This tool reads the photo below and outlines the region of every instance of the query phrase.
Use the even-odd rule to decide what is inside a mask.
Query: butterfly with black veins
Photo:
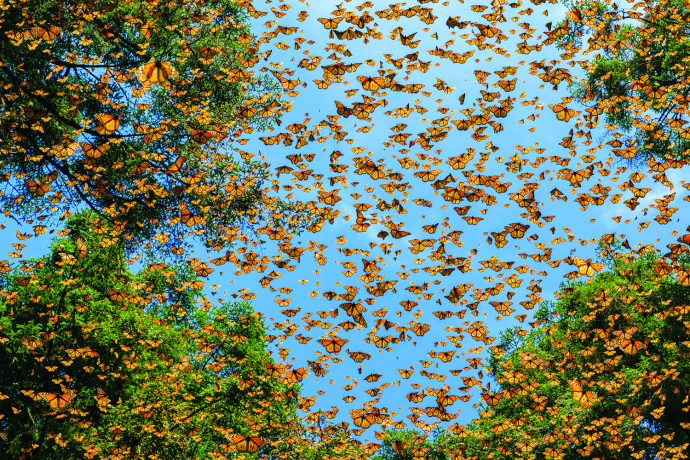
[[[178,73],[174,67],[167,61],[160,61],[152,57],[149,61],[138,68],[135,74],[138,80],[145,84],[162,84],[170,79],[178,76]]]

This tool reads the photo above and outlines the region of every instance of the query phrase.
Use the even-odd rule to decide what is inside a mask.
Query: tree
[[[155,264],[137,273],[129,272],[123,256],[123,243],[93,232],[95,216],[83,212],[71,219],[47,257],[22,263],[16,267],[4,266],[0,281],[0,361],[0,449],[7,458],[166,458],[291,457],[292,443],[299,443],[302,430],[295,414],[300,392],[296,382],[281,374],[268,353],[262,320],[246,303],[214,305],[199,297],[202,284],[188,265]]]
[[[676,262],[652,252],[635,257],[617,252],[616,244],[605,249],[612,270],[600,273],[589,282],[578,281],[562,287],[555,302],[545,302],[535,315],[536,321],[532,330],[512,329],[503,333],[500,345],[493,349],[488,368],[500,388],[483,394],[485,403],[479,420],[468,426],[458,439],[458,447],[466,458],[601,458],[611,459],[648,458],[687,458],[690,442],[690,383],[686,377],[690,369],[690,331],[687,319],[690,314],[690,268],[687,257],[677,257],[682,251],[675,247]]]
[[[7,4],[0,12],[0,177],[4,184],[0,205],[7,215],[45,218],[65,206],[89,208],[129,236],[134,247],[159,232],[174,246],[178,237],[191,229],[203,234],[205,243],[218,244],[241,225],[301,228],[306,211],[300,204],[285,202],[265,194],[266,168],[227,140],[257,128],[267,128],[278,123],[283,106],[279,96],[280,85],[250,69],[259,60],[255,40],[248,27],[250,8],[229,0],[214,0],[202,3],[183,0],[132,2],[48,2],[41,0],[26,0]]]
[[[583,82],[572,85],[573,94],[588,106],[586,120],[595,123],[603,113],[606,123],[617,125],[622,132],[615,133],[615,138],[609,142],[615,152],[630,160],[638,155],[643,159],[677,159],[687,156],[690,149],[690,132],[686,126],[688,119],[690,69],[687,63],[690,52],[690,9],[688,3],[680,0],[649,0],[620,7],[614,3],[594,1],[576,2],[564,1],[569,10],[567,17],[553,33],[554,38],[565,51],[575,53],[581,51],[595,55],[588,61],[583,61],[586,74]],[[587,46],[583,46],[584,36],[588,37]]]

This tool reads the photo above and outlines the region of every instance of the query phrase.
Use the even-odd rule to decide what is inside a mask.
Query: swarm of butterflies
[[[320,2],[239,0],[238,4],[251,16],[251,33],[240,36],[255,53],[223,72],[250,88],[256,78],[271,78],[279,86],[281,104],[272,104],[248,93],[223,131],[192,130],[190,136],[202,148],[212,139],[224,138],[228,155],[259,162],[271,172],[263,191],[265,196],[297,201],[315,218],[302,235],[284,226],[259,225],[227,229],[204,260],[171,243],[171,252],[185,256],[213,297],[249,300],[270,320],[276,370],[286,381],[303,383],[302,412],[326,408],[327,417],[342,422],[357,436],[383,438],[384,429],[414,427],[428,434],[437,426],[460,433],[479,403],[492,408],[502,397],[492,392],[482,363],[504,327],[538,327],[530,313],[565,281],[587,281],[607,268],[596,260],[595,246],[620,240],[632,256],[656,249],[675,257],[688,250],[688,235],[674,241],[686,224],[678,221],[687,208],[689,184],[679,178],[684,158],[651,158],[632,166],[637,149],[606,116],[621,100],[577,100],[566,86],[581,81],[590,61],[615,48],[611,25],[631,21],[637,25],[678,13],[661,11],[649,1],[623,6],[608,1],[604,20],[592,4],[576,1],[567,13],[557,2],[496,0],[482,3],[430,0],[395,3],[345,1],[332,7]],[[133,64],[126,84],[136,85],[134,97],[147,91],[182,91],[171,84],[202,77],[204,69],[227,51],[206,47],[196,50],[196,66],[184,74],[177,69],[179,56],[156,55]],[[640,80],[632,90],[658,98],[674,91],[663,117],[640,116],[635,127],[662,136],[671,129],[687,139],[687,94]],[[128,131],[122,112],[115,108],[93,120],[97,135],[109,136]],[[186,177],[185,157],[177,157],[164,172],[185,187],[205,187],[204,178]],[[55,412],[70,407],[71,393],[38,393]],[[191,232],[210,222],[183,206],[178,221]],[[237,434],[232,438],[240,452],[257,452],[263,439]],[[99,155],[74,142],[54,148],[54,155]],[[596,396],[574,380],[571,397],[582,406]],[[650,107],[640,97],[627,99],[627,110],[641,114]],[[47,195],[52,178],[28,184],[33,195]],[[632,355],[645,349],[631,338],[620,350]],[[65,32],[56,28],[35,31],[45,41]],[[256,128],[256,120],[279,118],[267,131]],[[578,30],[579,40],[561,40]],[[161,124],[159,136],[174,128]],[[135,135],[152,137],[153,128]]]

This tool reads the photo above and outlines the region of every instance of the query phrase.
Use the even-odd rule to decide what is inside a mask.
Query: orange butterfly
[[[397,369],[403,379],[408,379],[414,372],[415,371],[411,369],[405,370],[401,369]]]
[[[109,148],[108,144],[97,146],[99,147],[86,143],[81,143],[80,145],[82,149],[83,154],[88,158],[97,158],[101,157],[104,152]]]
[[[98,395],[94,396],[94,398],[96,401],[98,405],[100,410],[105,411],[110,404],[111,400],[105,392],[105,391],[98,387],[97,392],[98,390]]]
[[[111,134],[119,129],[121,117],[120,115],[115,116],[108,114],[103,114],[98,116],[97,125],[97,132],[102,135],[107,135]]]
[[[42,196],[50,190],[49,184],[42,183],[39,181],[28,181],[26,184],[28,191],[32,194],[38,196]]]
[[[336,354],[340,352],[343,345],[348,342],[344,339],[336,338],[331,338],[327,339],[324,339],[319,342],[323,345],[327,352]]]
[[[582,275],[589,276],[593,276],[599,271],[606,267],[601,264],[591,262],[591,258],[586,261],[580,258],[573,257],[575,264],[578,268],[578,272]]]
[[[304,375],[305,375],[307,369],[308,368],[304,367],[302,368],[298,368],[287,372],[287,375],[289,379],[295,382],[299,382],[302,381]]]
[[[321,22],[326,29],[336,29],[339,23],[342,19],[341,17],[337,17],[335,18],[318,18],[318,21]]]
[[[200,216],[192,214],[189,210],[185,208],[181,212],[180,221],[188,227],[191,227],[195,225],[199,225],[204,221]]]
[[[641,349],[646,348],[646,341],[634,341],[629,339],[625,339],[620,341],[620,346],[623,351],[628,354],[634,354]]]
[[[121,292],[120,292],[113,290],[109,290],[108,293],[109,298],[113,301],[121,301],[125,300],[128,296],[128,294]]]
[[[485,393],[482,393],[482,398],[489,406],[493,406],[497,405],[500,400],[501,400],[502,396],[500,393],[492,394],[487,392],[483,392]]]
[[[61,33],[61,29],[55,27],[51,27],[47,29],[32,29],[32,32],[39,35],[44,41],[49,42],[53,41]]]
[[[192,130],[191,133],[193,139],[198,143],[203,144],[207,142],[213,137],[213,133],[208,131],[194,130]]]
[[[571,388],[574,400],[579,403],[584,405],[589,403],[594,397],[594,393],[591,391],[585,391],[579,382],[575,383],[571,383]]]
[[[165,174],[172,174],[180,172],[183,165],[187,158],[180,156],[172,163],[168,166],[165,172]]]
[[[264,442],[263,438],[255,437],[249,437],[241,435],[236,435],[232,437],[232,440],[235,444],[238,452],[243,452],[252,453],[257,452],[259,448]]]
[[[391,339],[391,336],[387,336],[381,337],[374,335],[373,338],[373,343],[376,347],[381,348],[385,348],[389,343]]]
[[[573,110],[561,104],[553,105],[550,104],[549,107],[553,110],[556,115],[558,120],[567,121],[577,113]]]
[[[62,409],[68,405],[74,396],[70,394],[59,394],[42,392],[37,394],[42,397],[49,404],[52,409]]]
[[[376,417],[372,413],[366,414],[356,413],[352,418],[355,425],[365,429],[370,427],[376,421]]]
[[[361,352],[348,352],[351,358],[354,362],[360,363],[371,358],[371,357],[372,356],[367,353]]]
[[[166,61],[159,61],[152,57],[146,64],[144,64],[137,69],[136,74],[137,78],[143,83],[154,84],[162,84],[171,78],[178,76],[177,71]]]
[[[400,440],[395,440],[392,444],[391,446],[396,454],[401,455],[403,455],[405,448],[409,447],[409,445]]]
[[[373,77],[359,76],[358,79],[364,89],[370,91],[374,92],[381,88],[385,85],[385,79],[381,77]]]
[[[220,48],[218,47],[209,48],[203,47],[199,49],[200,58],[199,61],[203,64],[209,64],[213,62],[214,57],[220,53]]]

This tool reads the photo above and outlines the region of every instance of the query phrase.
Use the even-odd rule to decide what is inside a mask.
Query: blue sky
[[[523,22],[538,31],[528,41],[534,44],[547,21],[558,22],[565,12],[561,6],[524,4],[514,9],[505,4],[507,22],[498,25],[510,37],[500,44],[510,56],[477,49],[459,36],[477,29],[450,29],[444,24],[449,15],[487,24],[468,2],[425,3],[439,19],[429,26],[415,18],[385,21],[374,13],[389,6],[389,2],[373,2],[371,27],[378,27],[383,34],[382,40],[337,41],[318,21],[336,8],[337,2],[319,1],[311,4],[295,1],[281,18],[272,13],[253,22],[253,32],[260,36],[267,20],[299,29],[291,35],[279,35],[258,50],[272,52],[254,68],[295,70],[289,78],[306,84],[296,96],[283,96],[293,104],[277,131],[248,134],[246,144],[233,147],[257,154],[273,168],[287,164],[286,155],[315,155],[306,167],[323,176],[321,190],[339,189],[340,201],[333,207],[339,214],[318,233],[307,232],[291,241],[294,246],[324,246],[320,258],[315,250],[307,250],[291,272],[271,266],[265,273],[238,274],[230,264],[217,269],[206,284],[227,301],[249,292],[256,293],[252,306],[274,324],[272,334],[290,331],[290,336],[273,342],[276,360],[283,348],[286,362],[300,368],[326,354],[318,341],[331,333],[348,340],[341,353],[323,361],[329,372],[323,377],[305,376],[303,396],[319,395],[312,409],[340,409],[334,421],[349,421],[348,409],[357,409],[379,397],[376,407],[387,407],[397,422],[412,412],[406,394],[450,386],[450,394],[473,395],[469,402],[458,401],[448,410],[459,414],[451,423],[466,423],[476,416],[478,385],[465,394],[463,378],[490,382],[466,360],[486,355],[487,346],[473,340],[467,332],[453,332],[447,328],[468,328],[481,320],[491,336],[519,323],[527,329],[528,319],[521,323],[514,316],[532,314],[518,303],[527,299],[531,283],[540,285],[543,299],[552,299],[565,274],[575,268],[564,263],[556,268],[528,257],[540,252],[539,244],[552,248],[551,261],[572,254],[585,259],[596,256],[594,239],[603,233],[624,234],[632,246],[651,243],[660,248],[675,240],[674,230],[684,231],[685,223],[676,221],[688,211],[680,170],[666,171],[673,190],[653,180],[650,173],[635,186],[651,188],[634,211],[623,204],[632,194],[618,188],[633,170],[615,172],[626,163],[611,160],[610,149],[598,148],[589,164],[580,157],[589,149],[611,138],[605,129],[594,130],[589,147],[577,138],[574,157],[559,144],[578,120],[560,123],[548,107],[569,94],[564,82],[555,90],[530,73],[530,62],[558,59],[558,51],[549,46],[526,55],[514,53]],[[399,83],[424,83],[431,95],[390,92],[387,106],[377,108],[370,121],[339,117],[338,121],[349,134],[345,140],[314,141],[297,150],[295,144],[266,146],[258,137],[276,135],[292,123],[305,123],[310,128],[336,113],[335,99],[349,106],[363,96],[381,97],[363,90],[355,76],[378,76],[377,70],[395,69]],[[459,110],[476,107],[484,89],[515,98],[513,110],[502,121],[504,129],[479,143],[471,138],[472,131],[450,130],[448,136],[429,151],[414,146],[385,146],[394,125],[404,122],[411,139],[431,126],[431,121],[448,116],[451,120],[463,118]],[[452,173],[455,187],[467,182],[472,174],[495,175],[510,187],[501,194],[484,187],[498,202],[490,206],[480,201],[451,204],[413,173],[426,169],[439,169],[438,179]],[[504,282],[503,290],[487,300],[513,302],[513,316],[500,319],[488,301],[481,301],[476,309],[440,321],[433,311],[462,312],[462,304],[454,305],[444,297],[455,285],[470,284],[479,290],[493,287]],[[312,80],[324,79],[320,65],[311,72],[296,65],[307,56],[322,56],[321,65],[332,63],[327,43],[346,44],[351,56],[342,58],[344,63],[361,63],[357,70],[323,91]],[[455,230],[463,232],[458,241],[445,243],[445,255],[469,260],[471,271],[443,276],[433,275],[431,251],[438,248],[438,238]],[[358,290],[354,300],[366,308],[367,328],[346,331],[335,328],[349,317],[339,307],[344,301],[326,299],[324,292],[346,293],[346,286]],[[381,186],[388,180],[374,181],[367,175],[356,174],[355,158],[368,158],[403,176],[397,183],[408,183],[408,189],[388,193]],[[370,334],[398,336],[394,328],[374,330],[375,321],[386,319],[396,326],[430,325],[430,330],[421,337],[406,331],[406,339],[384,351],[365,341]],[[534,196],[542,216],[553,218],[540,227],[530,222],[510,196],[527,184],[536,184]],[[473,71],[499,72],[504,66],[516,66],[516,89],[508,93],[499,88],[478,84]],[[378,297],[369,295],[360,277],[365,274],[362,259],[378,260],[380,281],[396,280],[395,288]],[[573,199],[598,183],[622,195],[620,201],[582,209]],[[289,173],[276,178],[278,185],[296,187],[278,193],[303,201],[316,200],[320,189],[313,181],[292,181]],[[553,155],[571,159],[568,167],[574,170],[602,162],[576,191],[558,172],[564,167],[547,159]],[[524,238],[512,239],[500,249],[486,240],[512,223],[531,224]],[[412,71],[406,81],[405,67],[394,69],[385,54],[394,60],[419,51],[419,60],[432,62],[426,72]],[[674,192],[676,196],[669,206],[679,208],[667,225],[656,224],[654,201]],[[446,48],[459,53],[474,49],[474,55],[461,65],[428,53],[452,40],[456,40]],[[362,233],[353,230],[358,202],[372,205],[364,214],[375,221]],[[1,242],[3,252],[11,252],[16,231],[30,231],[8,220]],[[382,221],[405,222],[403,229],[411,233],[404,238],[378,237],[380,231],[389,231]],[[388,36],[398,26],[421,42],[413,50]],[[47,237],[31,240],[22,257],[27,258],[45,253]],[[429,111],[396,118],[384,112],[410,104]],[[451,169],[447,159],[473,151],[474,156],[464,169]],[[432,247],[416,255],[410,251],[411,239],[437,239]],[[339,162],[348,166],[347,173],[338,174],[328,169],[332,151],[342,152]],[[274,241],[248,248],[269,258],[279,253]],[[472,205],[467,215],[484,218],[478,225],[469,225],[452,207]],[[517,173],[505,165],[516,152],[529,162]],[[372,357],[359,365],[344,350],[368,352]],[[511,268],[497,271],[482,266],[496,261],[514,262]],[[419,169],[403,169],[398,161],[403,156],[419,162]],[[432,352],[455,351],[450,363],[428,355]],[[259,283],[272,269],[280,275],[265,289]],[[433,87],[438,78],[455,88],[449,95]],[[426,284],[429,300],[405,289]],[[285,2],[254,3],[257,10],[267,11]],[[329,328],[305,327],[315,319],[333,323]],[[401,379],[398,370],[412,367],[416,372],[408,379]],[[428,395],[416,408],[433,407],[435,398]],[[365,390],[389,384],[379,395],[365,394]],[[514,288],[505,283],[512,274],[523,281]],[[465,334],[457,348],[446,336]],[[419,302],[410,312],[403,309],[400,301]],[[343,7],[358,14],[356,2],[342,2]],[[555,187],[567,197],[567,201],[552,199]],[[421,370],[446,377],[443,381],[425,377]],[[301,309],[294,317],[285,317],[280,310]],[[383,201],[391,205],[395,199],[399,203],[387,210],[376,209]],[[336,317],[320,318],[319,312],[339,311]],[[380,380],[367,383],[365,376],[381,373]],[[216,257],[198,247],[196,257]],[[331,185],[328,178],[341,175],[345,180]],[[412,200],[429,200],[431,207],[420,206]],[[423,227],[439,223],[432,235]],[[342,401],[348,394],[357,397],[351,404]],[[277,301],[292,299],[288,306],[280,307]],[[345,249],[365,251],[347,256]],[[463,298],[472,303],[472,288]],[[301,10],[308,13],[304,21],[298,20]],[[569,105],[576,110],[584,109],[574,101]],[[539,156],[548,160],[535,167]],[[302,345],[298,336],[312,339]],[[327,125],[319,136],[332,132]],[[273,45],[285,41],[284,50]],[[241,256],[241,244],[233,248]],[[350,98],[345,92],[358,89]],[[339,31],[350,25],[342,21]]]
[[[393,198],[409,201],[405,204],[406,214],[400,215],[391,212],[378,214],[391,214],[394,222],[406,221],[405,230],[410,231],[409,237],[399,240],[393,240],[389,237],[384,242],[393,243],[390,254],[384,254],[380,247],[371,248],[371,257],[380,256],[383,260],[381,273],[387,279],[397,279],[397,293],[388,292],[376,300],[375,304],[366,307],[373,311],[384,306],[388,312],[386,316],[392,322],[407,325],[409,320],[427,323],[432,329],[423,337],[412,338],[416,345],[407,340],[394,346],[392,351],[380,353],[376,348],[360,342],[367,331],[338,333],[351,341],[346,346],[352,350],[362,350],[372,354],[372,359],[364,362],[361,376],[355,371],[360,366],[345,357],[344,362],[331,364],[327,377],[305,383],[306,392],[323,391],[315,407],[329,408],[334,405],[345,407],[340,399],[344,394],[354,394],[359,398],[350,405],[359,408],[358,401],[371,399],[361,390],[378,386],[381,382],[392,384],[383,393],[380,404],[399,414],[395,419],[408,415],[410,405],[405,396],[408,392],[441,387],[445,384],[454,388],[449,393],[461,394],[457,388],[465,386],[460,378],[478,376],[476,371],[463,371],[456,377],[449,372],[455,369],[462,369],[468,364],[465,360],[474,356],[483,356],[487,347],[477,354],[470,353],[471,349],[478,349],[481,345],[465,338],[463,347],[456,349],[445,336],[453,333],[444,330],[448,327],[466,327],[465,322],[483,321],[493,336],[501,330],[519,323],[515,319],[504,318],[499,321],[493,308],[484,301],[478,308],[476,317],[469,313],[462,318],[455,317],[441,321],[433,316],[433,311],[458,311],[458,307],[449,303],[443,296],[455,284],[473,283],[474,287],[486,288],[496,283],[500,278],[490,281],[485,278],[495,276],[497,272],[480,270],[482,266],[479,262],[494,256],[504,261],[514,261],[516,266],[530,265],[520,288],[515,289],[514,306],[516,315],[532,313],[520,308],[518,304],[530,292],[526,290],[532,280],[538,281],[545,299],[553,298],[552,294],[563,280],[563,274],[574,269],[564,263],[554,269],[543,263],[535,263],[531,258],[522,259],[518,254],[533,254],[538,252],[533,243],[544,243],[553,247],[552,260],[566,258],[573,250],[575,255],[586,259],[594,256],[595,243],[590,242],[602,233],[612,233],[625,234],[632,246],[638,243],[652,243],[660,247],[674,239],[669,237],[671,223],[667,227],[652,224],[646,229],[637,230],[641,221],[650,221],[656,211],[647,207],[656,200],[671,192],[665,187],[650,181],[645,181],[642,185],[652,189],[633,212],[623,205],[626,196],[616,204],[607,203],[601,206],[589,206],[585,212],[572,200],[578,196],[569,192],[572,188],[568,182],[557,178],[556,172],[562,167],[549,161],[534,169],[527,165],[524,170],[534,173],[533,178],[517,178],[518,174],[507,171],[504,163],[498,162],[498,156],[507,159],[518,151],[516,145],[546,149],[542,156],[558,155],[571,158],[570,168],[577,169],[587,166],[578,155],[587,154],[586,149],[611,138],[605,130],[594,131],[592,135],[593,145],[585,146],[580,142],[574,157],[569,157],[566,150],[557,145],[574,125],[559,122],[549,108],[548,104],[556,104],[568,93],[564,83],[557,91],[548,86],[540,88],[542,81],[529,74],[529,62],[556,59],[558,55],[556,49],[545,47],[540,51],[525,55],[513,53],[507,57],[485,51],[475,50],[474,56],[464,64],[453,64],[430,55],[428,51],[443,45],[447,40],[455,39],[458,47],[453,49],[456,53],[471,49],[457,35],[451,36],[450,31],[444,24],[447,16],[460,16],[464,20],[480,20],[478,14],[469,10],[471,5],[457,2],[444,7],[439,4],[426,4],[422,6],[433,6],[435,15],[439,17],[429,31],[423,32],[424,25],[418,20],[403,19],[389,24],[375,16],[375,21],[368,26],[378,26],[385,36],[397,26],[404,27],[404,35],[417,34],[414,38],[423,40],[415,49],[410,49],[393,40],[386,38],[365,44],[360,41],[339,42],[328,37],[328,33],[315,19],[328,16],[336,3],[318,2],[315,15],[311,5],[295,4],[284,17],[277,19],[281,25],[298,27],[304,30],[303,37],[316,41],[310,48],[304,43],[299,51],[292,49],[281,52],[273,48],[270,62],[284,62],[286,67],[297,72],[289,78],[298,79],[308,84],[293,101],[292,111],[287,115],[283,125],[311,118],[312,125],[334,112],[334,99],[346,104],[350,100],[360,100],[361,88],[357,94],[348,99],[343,92],[360,87],[354,75],[345,79],[350,85],[334,84],[324,91],[315,88],[311,80],[322,78],[319,70],[308,72],[298,68],[295,64],[302,57],[301,52],[309,49],[308,55],[327,56],[332,50],[322,51],[327,43],[345,43],[353,56],[342,59],[345,63],[362,62],[355,75],[375,75],[382,62],[384,70],[392,67],[386,60],[384,54],[391,53],[394,60],[414,51],[419,51],[419,59],[433,62],[426,73],[413,72],[407,82],[426,83],[426,90],[434,91],[431,96],[391,93],[388,97],[389,106],[385,108],[421,105],[430,111],[424,114],[414,113],[406,118],[392,118],[379,111],[372,118],[373,127],[367,133],[358,133],[357,129],[367,124],[352,118],[338,120],[352,136],[353,144],[337,143],[330,140],[322,144],[313,143],[299,150],[250,143],[273,164],[281,164],[280,159],[289,153],[314,153],[316,158],[308,166],[329,176],[326,159],[332,150],[343,151],[343,163],[348,163],[347,158],[363,156],[350,151],[354,147],[364,147],[374,161],[380,160],[395,171],[404,174],[403,182],[409,180],[412,188],[407,196],[397,193],[390,197],[377,186],[372,193],[365,188],[369,185],[376,185],[366,176],[348,175],[348,188],[338,185],[331,188],[341,188],[339,196],[343,199],[335,206],[341,213],[333,224],[326,227],[318,234],[308,234],[303,237],[329,246],[324,251],[328,263],[322,266],[314,262],[312,257],[304,257],[295,271],[287,273],[270,285],[276,289],[282,286],[290,287],[294,291],[281,296],[279,291],[257,292],[256,308],[267,312],[268,317],[280,318],[273,303],[276,298],[293,298],[290,308],[302,308],[297,317],[289,319],[292,323],[300,324],[298,318],[308,312],[331,309],[337,307],[320,296],[312,297],[309,292],[334,290],[341,293],[338,283],[356,285],[356,278],[362,271],[351,277],[343,276],[343,267],[337,263],[351,260],[360,265],[361,255],[347,258],[337,249],[348,248],[369,249],[369,243],[378,244],[382,242],[377,235],[384,227],[373,223],[365,233],[353,233],[351,226],[356,215],[355,203],[367,202],[376,205],[378,198],[391,202]],[[471,213],[485,218],[480,224],[475,226],[466,225],[452,209],[453,205],[443,208],[447,203],[426,184],[413,177],[414,170],[401,169],[392,155],[403,156],[398,150],[382,145],[391,133],[390,127],[401,122],[409,124],[405,132],[419,133],[430,125],[422,120],[438,118],[444,115],[435,112],[437,106],[450,108],[456,110],[471,106],[484,88],[476,82],[473,72],[478,69],[492,72],[507,66],[517,66],[517,88],[510,95],[516,98],[515,107],[504,123],[504,130],[487,139],[499,148],[485,163],[484,175],[503,175],[500,180],[513,183],[509,190],[499,196],[499,203],[493,206],[472,205],[473,210],[489,208],[485,214]],[[454,229],[463,231],[461,248],[449,243],[445,250],[457,257],[472,257],[470,251],[475,248],[478,252],[473,258],[473,271],[445,278],[428,276],[424,271],[412,271],[431,265],[430,261],[424,257],[411,254],[404,240],[430,238],[422,229],[423,225],[441,222],[448,218],[447,234]],[[539,182],[535,197],[540,203],[540,210],[544,216],[553,216],[553,220],[540,229],[533,223],[528,233],[538,235],[539,239],[530,243],[524,238],[517,240],[510,239],[508,244],[500,249],[486,242],[487,233],[502,230],[504,226],[514,222],[528,222],[519,215],[522,211],[506,196],[521,187],[525,182]],[[444,160],[451,156],[466,152],[469,147],[477,152],[466,169],[479,169],[472,166],[479,158],[481,152],[487,152],[486,142],[477,143],[469,138],[469,132],[452,131],[445,140],[434,147],[443,149],[436,156]],[[523,15],[533,28],[544,31],[544,23],[552,20],[555,24],[563,15],[563,8],[551,5],[539,7],[528,3],[515,10],[507,9],[506,17],[521,17],[517,11],[530,7],[535,11],[528,17]],[[304,364],[311,351],[321,349],[318,345],[310,346],[315,340],[306,345],[297,345],[296,340],[288,340],[281,346],[291,348],[290,358],[294,357],[294,365],[298,367]],[[451,409],[460,411],[457,421],[465,423],[477,415],[473,406],[478,399],[472,399],[468,402],[457,401]],[[436,294],[430,301],[410,294],[403,289],[411,284],[433,283],[439,279],[441,284],[431,284],[428,292]],[[610,181],[615,175],[604,176],[596,174],[582,184],[581,191],[585,191],[599,181],[603,186],[610,185],[616,190],[618,183],[625,181],[627,171],[617,184]],[[679,201],[685,189],[680,189],[681,174],[671,170],[667,175],[676,187],[677,197],[673,205],[680,208],[675,217],[682,215],[683,203]],[[456,358],[447,364],[431,358],[428,354],[431,349],[438,351],[456,350]],[[426,370],[448,376],[442,383],[420,376],[420,370],[425,370],[420,361],[434,361]],[[447,84],[456,88],[451,94],[441,93],[430,86],[436,83],[436,77],[444,80]],[[439,178],[451,173],[462,181],[464,177],[461,170],[452,170],[444,162],[432,167],[442,169]],[[398,303],[402,300],[415,300],[420,303],[412,312],[404,312]],[[397,369],[407,369],[411,364],[417,372],[408,380],[400,380]],[[550,191],[557,186],[568,198],[567,202],[550,199]],[[382,373],[381,380],[374,383],[363,382],[361,378],[371,373]],[[433,206],[429,208],[411,204],[414,198],[424,198],[433,202]],[[604,148],[596,152],[596,160],[606,163],[611,153]],[[326,330],[300,332],[315,339],[326,336]],[[301,8],[309,13],[307,20],[302,23],[293,19]],[[415,155],[429,153],[412,147],[407,155],[423,164]],[[517,41],[511,34],[511,38],[504,43],[504,48],[511,51]],[[349,392],[341,389],[353,380],[360,382],[357,387]],[[532,162],[540,155],[533,150],[522,156]],[[389,5],[384,2],[375,3],[370,14]],[[293,43],[293,36],[280,36],[276,41],[284,41],[288,44]],[[356,3],[343,3],[343,7],[356,13]],[[426,407],[433,404],[433,397],[428,398],[417,406]],[[521,105],[522,101],[534,100],[537,96],[539,105]],[[503,29],[520,29],[512,22],[502,24]],[[398,272],[409,272],[409,277],[403,280],[396,277]],[[337,318],[327,320],[336,324],[345,317],[342,311]],[[618,162],[607,168],[614,171],[625,163]],[[566,238],[566,243],[555,244],[550,243],[557,238]],[[619,224],[611,219],[616,216],[624,216]],[[257,22],[262,24],[271,17],[271,13]],[[462,106],[458,99],[463,92],[466,96]],[[507,298],[502,294],[492,300],[503,301]],[[396,70],[400,78],[405,76],[404,70]],[[396,249],[403,250],[399,256],[393,257]],[[532,114],[539,116],[534,120],[525,119]],[[339,236],[347,240],[342,245],[338,243]],[[414,258],[426,259],[419,264],[415,263]],[[545,176],[544,180],[536,180],[543,171]],[[373,60],[374,66],[367,66],[366,60]],[[419,318],[412,318],[412,314],[422,312]],[[264,249],[267,254],[271,253],[268,244]],[[578,110],[583,108],[573,103],[572,107]],[[418,390],[413,388],[413,383],[421,385]],[[436,104],[435,99],[443,97],[443,101]],[[505,273],[506,277],[515,272],[510,270]],[[649,209],[649,215],[645,217],[645,208]],[[438,39],[431,36],[433,32],[438,34]],[[324,58],[322,65],[331,62]],[[363,195],[356,200],[353,194]],[[326,189],[330,190],[328,183],[324,180]],[[243,287],[252,282],[243,281]],[[279,2],[267,6],[280,6]],[[441,300],[441,305],[436,304],[435,300]],[[548,9],[548,17],[542,13]],[[490,86],[489,91],[498,91]],[[478,58],[481,62],[474,62],[474,58]],[[528,63],[519,65],[524,59]],[[554,226],[553,234],[548,230]],[[444,346],[437,342],[448,342]],[[542,106],[542,111],[534,109]],[[450,118],[458,117],[458,112]],[[573,241],[567,241],[571,235]],[[662,239],[658,244],[656,238]],[[631,219],[628,225],[624,222]],[[327,385],[333,379],[333,384]]]

